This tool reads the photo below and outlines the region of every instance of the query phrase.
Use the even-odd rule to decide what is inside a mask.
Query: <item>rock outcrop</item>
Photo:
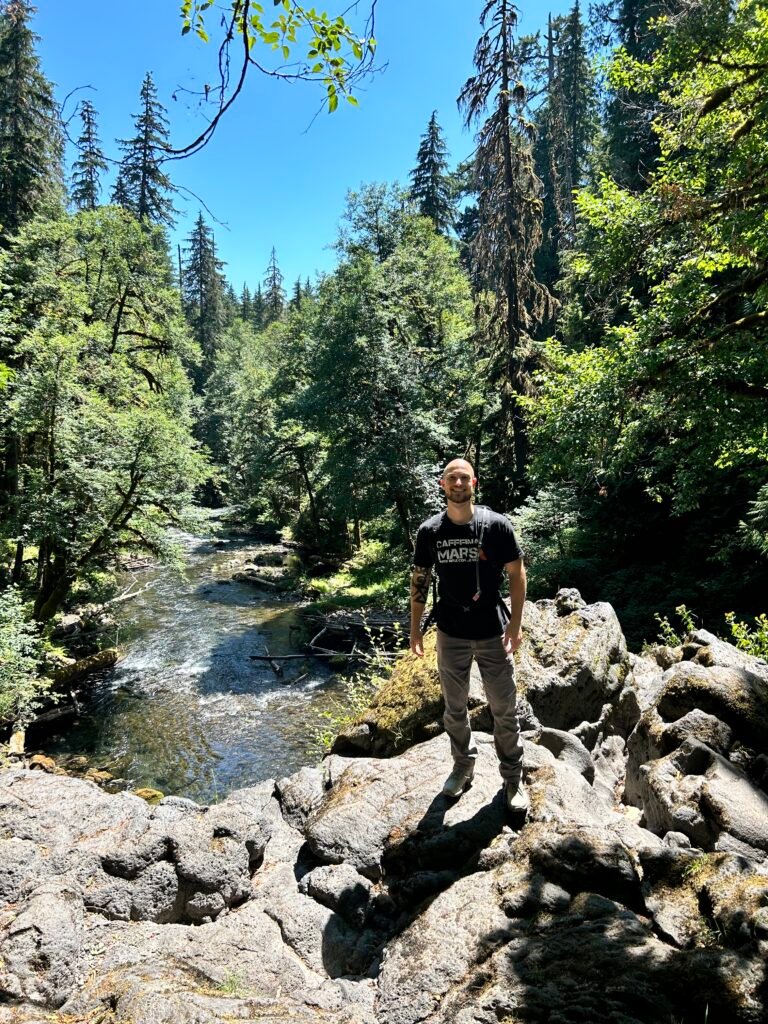
[[[756,1024],[766,1020],[768,940],[768,802],[765,757],[768,714],[768,666],[699,631],[678,651],[629,656],[611,608],[586,606],[574,591],[527,608],[528,640],[519,662],[526,781],[532,809],[524,822],[505,812],[487,708],[476,685],[473,711],[479,754],[473,786],[456,802],[439,794],[451,757],[432,692],[405,749],[382,757],[393,741],[375,710],[367,716],[369,748],[332,754],[318,767],[239,791],[211,808],[170,796],[154,807],[133,795],[108,795],[86,780],[15,769],[0,774],[0,1024],[218,1024],[237,1020],[347,1024],[492,1024],[520,1022],[655,1024],[663,1021]],[[383,694],[379,708],[396,704]]]

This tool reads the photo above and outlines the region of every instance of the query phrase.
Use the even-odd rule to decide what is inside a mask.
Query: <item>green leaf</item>
[[[329,112],[333,112],[337,109],[338,103],[338,97],[334,89],[332,93],[329,89],[328,106]]]
[[[346,97],[348,103],[358,108],[359,104],[357,99],[353,95],[349,95]]]
[[[191,25],[187,23],[183,25],[181,34],[184,35],[188,34],[191,29]]]
[[[283,57],[287,60],[289,58],[290,54],[290,49],[287,45],[283,45],[281,49]]]

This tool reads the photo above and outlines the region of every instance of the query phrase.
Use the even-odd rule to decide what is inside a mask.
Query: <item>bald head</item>
[[[474,478],[475,474],[472,464],[468,461],[462,458],[457,458],[450,461],[444,468],[441,479],[445,480],[451,472],[457,471],[469,473],[470,477]]]
[[[470,510],[469,514],[471,518],[472,502],[476,481],[472,464],[463,458],[458,458],[450,461],[444,468],[440,484],[449,502],[449,508],[465,504]]]

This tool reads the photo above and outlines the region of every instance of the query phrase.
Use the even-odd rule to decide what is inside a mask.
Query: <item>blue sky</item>
[[[358,109],[341,103],[337,112],[314,117],[322,98],[319,87],[304,83],[281,83],[251,72],[245,89],[203,152],[167,166],[173,180],[201,197],[221,224],[212,223],[227,276],[238,292],[245,281],[252,287],[262,279],[273,245],[288,288],[295,279],[332,269],[336,257],[331,249],[348,190],[373,181],[406,181],[433,108],[443,129],[452,166],[472,150],[472,135],[463,129],[455,98],[472,70],[472,57],[479,30],[481,0],[379,0],[376,11],[377,58],[388,67],[360,90]],[[151,70],[170,119],[172,143],[180,146],[195,139],[205,124],[193,97],[180,92],[175,102],[171,95],[180,87],[195,90],[216,79],[216,48],[191,35],[180,36],[179,0],[131,0],[126,4],[92,0],[38,0],[34,26],[44,73],[54,82],[60,102],[75,89],[64,110],[71,113],[80,98],[90,98],[98,111],[102,145],[109,157],[120,156],[114,140],[130,136],[143,74]],[[520,32],[531,33],[546,26],[547,13],[565,13],[572,1],[521,5]],[[176,203],[180,210],[174,243],[186,237],[201,205],[191,198]],[[347,5],[329,2],[316,5],[334,14]],[[361,29],[368,5],[359,3]],[[80,122],[72,122],[73,135],[77,136]],[[354,9],[347,17],[355,24]]]

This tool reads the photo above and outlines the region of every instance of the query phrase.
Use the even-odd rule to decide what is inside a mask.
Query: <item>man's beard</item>
[[[465,491],[461,491],[459,495],[449,493],[448,497],[451,502],[457,504],[465,503],[471,500],[472,496],[472,491],[468,489]]]

